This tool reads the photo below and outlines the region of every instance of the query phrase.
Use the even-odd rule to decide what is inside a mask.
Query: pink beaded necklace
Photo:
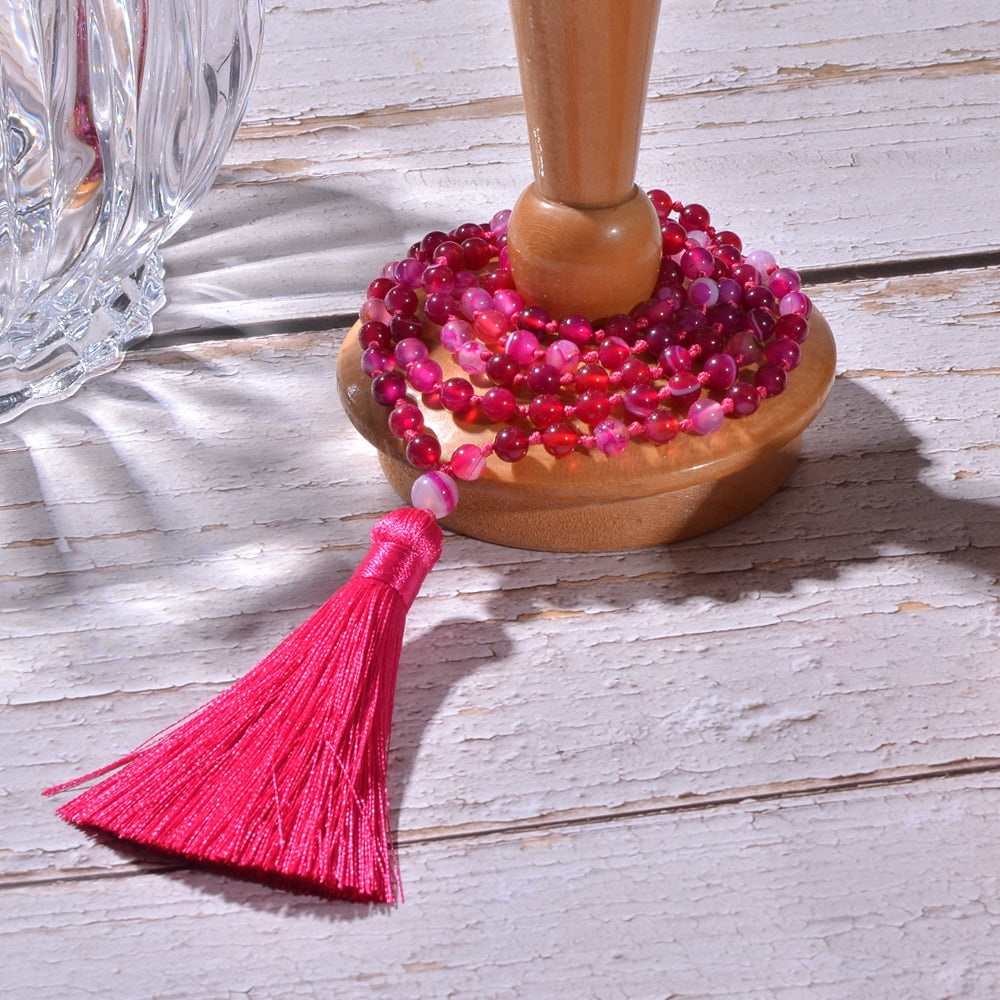
[[[558,458],[579,450],[615,455],[635,440],[666,447],[679,434],[714,434],[728,418],[745,417],[786,388],[788,373],[798,365],[812,307],[795,270],[778,266],[769,251],[742,252],[742,240],[732,231],[715,229],[704,206],[675,202],[659,189],[647,192],[660,220],[664,256],[653,295],[626,314],[594,320],[574,315],[555,321],[541,308],[527,305],[516,289],[507,258],[506,233],[509,211],[498,212],[487,225],[467,223],[448,233],[432,231],[370,283],[361,314],[362,368],[371,379],[372,398],[388,410],[388,428],[403,444],[406,461],[419,472],[411,491],[412,506],[445,518],[459,503],[458,480],[475,480],[484,473],[489,456],[515,464],[537,446]],[[461,418],[501,425],[488,444],[460,444],[446,459],[418,401]],[[463,373],[448,377],[430,352],[437,338]]]

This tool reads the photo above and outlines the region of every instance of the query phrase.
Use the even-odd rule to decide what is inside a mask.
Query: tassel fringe
[[[106,768],[45,791],[50,795],[118,767],[118,771],[59,808],[58,813],[71,823],[241,877],[325,897],[385,903],[396,902],[400,880],[390,834],[386,771],[395,683],[407,611],[441,550],[442,532],[429,512],[404,508],[382,518],[372,529],[372,548],[354,575],[330,600],[239,681],[197,711]]]

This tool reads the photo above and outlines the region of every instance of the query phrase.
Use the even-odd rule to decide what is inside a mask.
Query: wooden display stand
[[[661,243],[657,214],[635,184],[639,139],[660,0],[511,0],[535,180],[514,206],[508,233],[511,266],[520,294],[557,317],[578,313],[594,318],[627,311],[652,292],[660,263]],[[480,480],[460,483],[460,503],[443,525],[466,535],[510,546],[549,551],[604,551],[643,547],[695,536],[737,519],[766,500],[784,483],[798,458],[802,433],[823,406],[834,377],[835,345],[826,321],[814,310],[802,358],[783,394],[768,400],[750,417],[726,420],[721,429],[704,437],[683,435],[662,448],[637,442],[615,457],[580,450],[558,460],[535,447],[523,461],[509,465],[493,458]],[[343,406],[359,432],[375,446],[389,483],[406,500],[417,473],[403,458],[403,445],[387,428],[387,411],[372,400],[369,379],[361,370],[357,326],[348,335],[338,361],[338,379]],[[425,418],[448,456],[459,444],[491,441],[496,427],[463,421],[447,411],[429,411]],[[463,373],[439,345],[432,353],[449,376]]]

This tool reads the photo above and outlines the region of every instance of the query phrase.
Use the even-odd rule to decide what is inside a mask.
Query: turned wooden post
[[[510,0],[535,180],[514,205],[508,232],[511,268],[521,295],[557,318],[578,313],[593,319],[627,311],[653,291],[661,256],[660,225],[652,205],[634,182],[660,0],[574,0],[570,3],[547,0]]]

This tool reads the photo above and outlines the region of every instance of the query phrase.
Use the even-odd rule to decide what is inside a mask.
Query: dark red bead
[[[484,273],[480,279],[480,286],[491,295],[501,288],[515,289],[515,285],[512,273],[506,268],[497,267]]]
[[[500,423],[508,421],[514,414],[517,408],[517,402],[515,396],[509,389],[501,387],[493,387],[485,392],[480,402],[481,411],[491,422]]]
[[[362,325],[358,334],[359,342],[363,348],[375,346],[390,348],[393,344],[390,334],[389,327],[379,321],[370,321]]]
[[[424,431],[416,434],[407,441],[405,451],[407,461],[415,468],[425,470],[434,468],[440,460],[441,454],[441,444],[432,433]]]
[[[474,388],[468,380],[461,377],[454,377],[446,380],[442,383],[439,392],[440,401],[442,406],[451,412],[460,413],[469,408],[475,396]]]
[[[758,307],[750,309],[747,313],[747,322],[748,328],[760,341],[768,341],[775,333],[775,319],[773,313],[765,308]]]
[[[438,231],[433,231],[424,236],[420,243],[420,253],[428,260],[433,259],[438,246],[449,239],[448,234]]]
[[[727,230],[721,230],[716,233],[716,242],[719,246],[724,245],[728,245],[733,247],[738,251],[742,251],[743,245],[741,238],[735,232]]]
[[[797,367],[801,359],[801,350],[797,342],[789,338],[782,337],[774,340],[766,348],[765,355],[767,362],[780,367],[788,371]]]
[[[528,405],[528,418],[537,428],[541,429],[561,421],[564,414],[564,405],[558,396],[551,394],[542,394],[533,398]]]
[[[653,413],[658,407],[658,392],[650,383],[634,385],[627,390],[623,397],[623,403],[627,412],[636,418],[643,419]]]
[[[738,381],[726,391],[726,397],[732,401],[733,405],[732,413],[736,416],[747,416],[753,413],[758,409],[761,399],[754,386],[745,381]]]
[[[667,218],[672,210],[673,204],[669,195],[661,189],[653,189],[647,192],[647,195],[654,208],[658,217],[662,220]]]
[[[674,439],[678,432],[678,421],[675,415],[666,410],[658,409],[645,418],[643,425],[643,432],[647,439],[656,444],[664,444]]]
[[[419,302],[416,292],[411,288],[401,285],[394,285],[386,294],[384,298],[385,307],[392,314],[411,314],[416,312]]]
[[[447,322],[450,317],[460,314],[460,302],[449,292],[435,292],[426,296],[424,304],[424,311],[428,320],[440,326]]]
[[[773,312],[777,306],[773,295],[770,290],[761,285],[754,285],[745,289],[743,296],[743,304],[745,309],[750,310],[758,308],[762,308]]]
[[[606,369],[596,364],[587,364],[578,369],[574,377],[574,385],[578,393],[582,393],[590,391],[606,392],[610,384],[610,378]]]
[[[405,378],[402,373],[395,371],[387,371],[376,375],[372,380],[371,385],[372,396],[378,404],[387,407],[392,407],[399,400],[405,397],[407,386]]]
[[[404,438],[409,432],[418,431],[424,426],[424,417],[419,407],[410,403],[399,403],[391,411],[388,418],[388,425],[391,432],[399,438]]]
[[[679,214],[680,223],[686,231],[707,231],[710,221],[710,214],[704,206],[696,203],[692,203],[683,207]]]
[[[687,236],[686,229],[674,220],[668,220],[661,223],[661,232],[662,252],[665,257],[671,257],[681,252],[684,248]]]
[[[423,323],[414,313],[400,313],[391,318],[389,328],[393,344],[408,338],[421,338],[423,331]]]
[[[487,377],[497,386],[509,386],[513,384],[516,377],[520,371],[520,366],[516,360],[507,353],[493,354],[487,361],[486,370]]]
[[[550,320],[548,312],[538,306],[529,306],[520,312],[517,319],[517,327],[531,332],[537,335],[545,333]]]
[[[389,278],[385,277],[380,277],[373,280],[369,285],[367,291],[367,298],[384,299],[385,294],[396,284]]]
[[[462,241],[461,246],[464,255],[465,265],[468,269],[476,271],[484,267],[492,258],[493,252],[487,241],[480,236],[473,236]]]
[[[522,460],[527,455],[529,448],[529,437],[521,428],[510,426],[501,429],[494,438],[494,452],[501,460],[512,463]]]
[[[474,223],[464,223],[451,233],[451,238],[459,243],[471,238],[481,238],[484,232],[481,225]]]
[[[776,325],[775,332],[777,336],[786,337],[800,344],[808,337],[808,322],[801,316],[794,314],[788,314],[778,318]]]
[[[758,388],[763,389],[768,397],[779,395],[787,386],[787,373],[784,368],[774,364],[766,363],[758,368],[755,374],[755,384]]]
[[[595,426],[607,417],[611,410],[611,403],[609,397],[603,392],[591,390],[583,393],[578,397],[575,409],[576,416],[590,426]]]
[[[619,371],[621,378],[621,387],[627,388],[637,384],[651,381],[651,370],[648,364],[638,358],[630,357],[622,366]]]
[[[565,423],[559,422],[547,427],[542,431],[541,438],[543,446],[548,453],[556,457],[562,457],[571,453],[576,447],[578,440],[578,434]]]
[[[634,343],[640,332],[635,320],[631,316],[623,314],[617,314],[604,318],[599,324],[604,333],[606,338],[616,337],[628,344]],[[656,303],[650,303],[654,308]]]
[[[461,245],[453,240],[448,239],[440,243],[435,249],[432,260],[437,264],[445,264],[455,270],[465,268],[465,257]]]
[[[628,345],[620,339],[612,337],[605,340],[598,349],[598,356],[601,363],[605,368],[611,371],[617,371],[631,355]]]
[[[526,374],[527,385],[532,392],[537,394],[558,392],[560,385],[560,376],[558,370],[553,366],[544,362],[538,362],[530,367]]]

